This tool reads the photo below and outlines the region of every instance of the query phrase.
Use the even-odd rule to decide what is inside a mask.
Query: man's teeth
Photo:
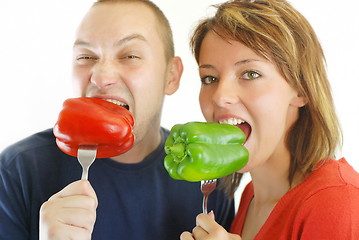
[[[236,125],[241,124],[246,122],[240,119],[232,118],[229,119],[224,120],[220,120],[219,123],[221,124],[225,124]]]
[[[125,107],[127,107],[127,104],[124,103],[117,100],[111,99],[103,99],[105,100],[112,103]]]

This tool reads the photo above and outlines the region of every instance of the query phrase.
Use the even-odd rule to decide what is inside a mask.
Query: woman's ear
[[[298,93],[297,96],[294,97],[291,102],[291,105],[298,108],[305,106],[308,102],[308,99],[304,96],[303,96]]]
[[[167,81],[165,87],[165,93],[166,95],[170,95],[176,92],[179,87],[180,81],[183,71],[183,64],[181,58],[176,56],[177,57],[174,57],[170,60],[168,68],[168,72]]]

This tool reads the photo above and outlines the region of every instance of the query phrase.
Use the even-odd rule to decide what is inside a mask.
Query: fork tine
[[[216,179],[211,179],[213,180],[205,180],[201,181],[201,190],[203,194],[203,201],[202,205],[203,213],[207,214],[208,213],[207,208],[208,197],[213,191],[216,187]]]

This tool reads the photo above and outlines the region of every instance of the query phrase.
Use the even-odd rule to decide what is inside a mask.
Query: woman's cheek
[[[214,115],[212,114],[211,113],[213,108],[210,103],[208,94],[206,94],[201,91],[199,97],[199,101],[201,110],[203,115],[207,122],[208,121],[212,121],[211,117],[209,117]]]

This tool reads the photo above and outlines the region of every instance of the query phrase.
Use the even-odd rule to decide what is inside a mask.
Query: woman
[[[197,26],[191,40],[191,46],[198,64],[202,85],[199,98],[202,112],[207,121],[233,124],[241,128],[248,137],[244,146],[249,150],[250,156],[247,166],[221,183],[231,197],[240,181],[241,173],[250,172],[252,180],[244,190],[236,218],[229,233],[214,222],[214,213],[197,215],[197,224],[192,233],[186,232],[181,235],[181,240],[222,239],[359,239],[359,174],[343,159],[335,160],[335,152],[341,145],[341,132],[335,112],[329,83],[326,74],[323,52],[315,33],[305,18],[284,0],[236,0],[219,5],[215,16],[204,20]]]

